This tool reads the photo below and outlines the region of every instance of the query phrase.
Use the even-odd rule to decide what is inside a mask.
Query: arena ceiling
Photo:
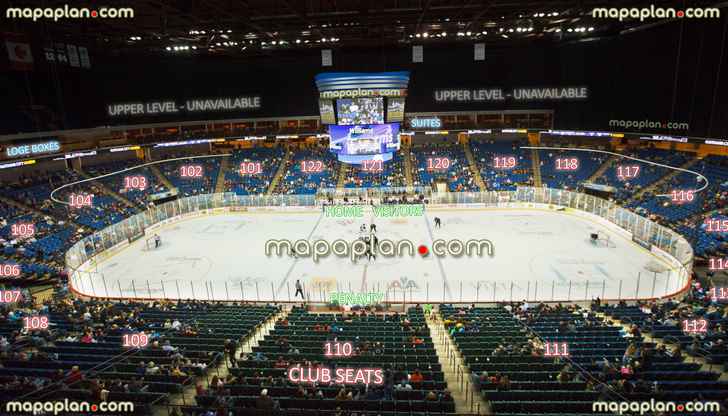
[[[627,8],[648,6],[680,8],[683,2],[614,0],[609,1],[529,0],[128,0],[104,2],[105,7],[131,7],[135,17],[123,19],[77,19],[28,21],[16,19],[10,25],[12,31],[33,33],[54,41],[83,41],[115,53],[263,54],[269,54],[279,50],[292,50],[331,47],[374,47],[419,44],[445,44],[455,42],[484,42],[488,44],[515,44],[534,41],[557,42],[579,42],[620,35],[626,30],[636,30],[670,22],[592,18],[594,7]],[[74,5],[67,0],[19,0],[10,2],[11,7],[83,7],[87,4]],[[689,1],[688,7],[724,7],[727,3]]]

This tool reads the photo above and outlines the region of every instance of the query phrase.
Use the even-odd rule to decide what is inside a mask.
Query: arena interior
[[[328,0],[137,0],[96,5],[80,2],[14,0],[6,6],[0,57],[0,243],[0,415],[323,416],[546,415],[728,415],[728,174],[728,9],[716,1],[429,0],[332,1]]]

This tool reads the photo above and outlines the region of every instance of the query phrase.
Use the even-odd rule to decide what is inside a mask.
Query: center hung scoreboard
[[[400,148],[399,132],[401,123],[404,119],[404,109],[410,75],[408,71],[396,72],[365,73],[343,72],[323,73],[316,76],[315,80],[319,93],[319,106],[322,123],[328,125],[330,140],[329,150],[337,155],[339,161],[351,164],[362,164],[366,161],[378,160],[387,161],[393,157],[393,153]]]

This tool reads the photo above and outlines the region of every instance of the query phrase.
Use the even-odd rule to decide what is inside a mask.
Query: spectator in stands
[[[83,375],[80,370],[78,366],[73,366],[71,370],[67,376],[66,375],[65,381],[68,386],[72,385],[83,380]]]
[[[273,413],[274,405],[273,401],[268,395],[268,389],[263,389],[260,394],[260,395],[256,400],[256,407],[262,414],[269,415]]]
[[[346,401],[350,399],[349,396],[348,396],[345,388],[341,388],[335,398],[336,401],[338,402],[342,401]]]
[[[437,395],[434,391],[430,390],[425,397],[425,400],[428,401],[436,401],[438,400],[438,396]]]
[[[409,376],[409,380],[410,382],[413,386],[413,388],[418,389],[420,388],[424,379],[419,369],[415,369],[415,371]]]
[[[507,375],[503,375],[498,383],[498,385],[497,389],[500,391],[507,391],[511,389],[511,383],[509,378]]]

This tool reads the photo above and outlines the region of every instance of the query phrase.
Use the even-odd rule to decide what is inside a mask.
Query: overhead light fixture
[[[418,32],[415,36],[415,37],[420,38],[421,36]]]
[[[198,48],[196,46],[192,46],[192,49],[195,50]]]
[[[299,44],[301,43],[301,40],[300,39],[296,39],[296,43]]]
[[[556,33],[561,32],[561,28],[556,28],[555,32],[558,32]]]
[[[504,34],[501,35],[501,36],[506,39],[510,38],[507,36],[509,35]]]
[[[457,35],[458,36],[460,37],[466,35],[462,32],[458,32]]]
[[[467,36],[471,36],[472,32],[468,31],[466,33]]]
[[[567,30],[568,32],[572,32],[574,30],[572,28],[568,28]]]
[[[442,37],[447,36],[447,32],[444,32],[444,30],[441,34]]]
[[[592,31],[595,29],[593,27],[589,27],[588,30],[588,31]]]
[[[169,46],[167,46],[166,49],[167,51],[171,51],[173,49]]]
[[[429,34],[426,32],[424,32],[422,36],[425,38],[429,37]]]

